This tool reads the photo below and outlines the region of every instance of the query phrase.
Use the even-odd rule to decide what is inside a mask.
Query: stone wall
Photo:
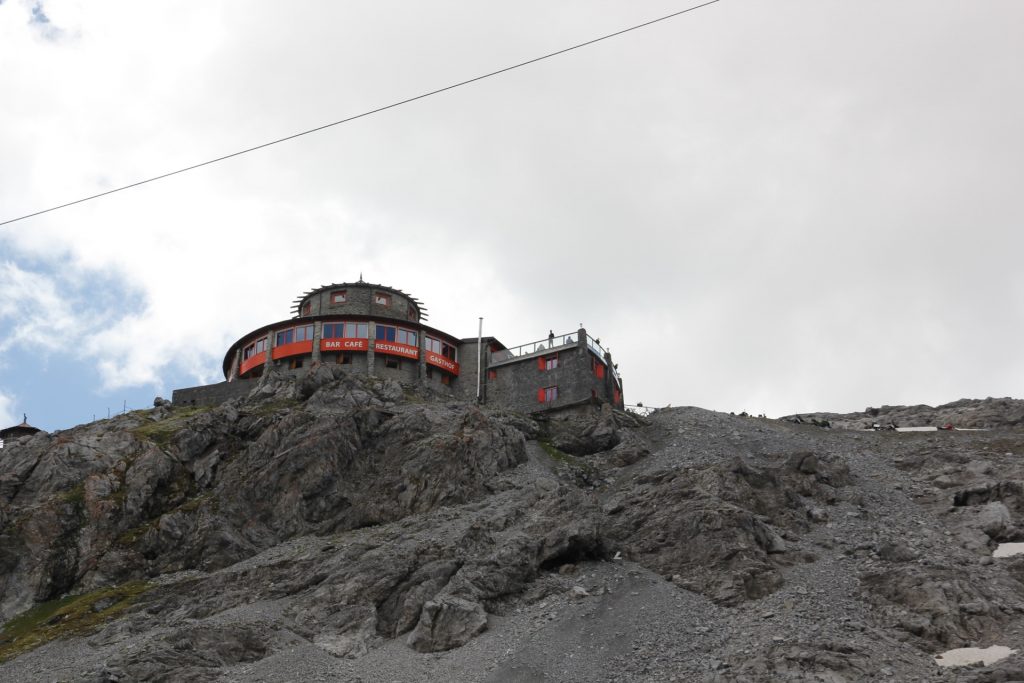
[[[310,313],[302,317],[325,315],[348,315],[389,317],[401,321],[409,321],[410,308],[414,309],[417,313],[412,322],[418,321],[418,306],[408,297],[385,288],[378,288],[371,285],[348,285],[329,288],[312,294],[301,301],[299,311],[308,302],[311,306]],[[345,303],[332,303],[332,296],[335,291],[346,291],[346,299]],[[376,303],[373,296],[378,293],[386,295],[390,300],[390,304],[386,306]]]
[[[178,389],[174,390],[172,394],[172,403],[176,406],[215,406],[233,398],[243,397],[256,386],[256,380],[236,380],[230,382],[226,381],[209,385]]]
[[[587,349],[584,338],[583,343],[558,347],[511,360],[491,364],[486,371],[486,401],[488,405],[528,412],[558,408],[592,399],[600,399],[612,402],[605,380],[597,377],[590,360],[597,357]],[[557,398],[549,402],[541,402],[538,398],[538,392],[549,387],[557,387]],[[543,370],[545,359],[557,358],[557,367]]]

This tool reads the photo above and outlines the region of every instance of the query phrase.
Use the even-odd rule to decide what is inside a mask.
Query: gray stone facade
[[[226,383],[175,390],[172,399],[175,405],[212,405],[248,392],[250,383],[268,368],[299,373],[315,364],[338,363],[350,367],[353,372],[395,379],[408,385],[419,385],[438,393],[524,412],[556,410],[586,402],[606,402],[623,407],[622,386],[609,354],[583,329],[510,349],[493,337],[483,338],[479,359],[477,338],[459,339],[422,323],[426,310],[422,303],[398,289],[361,281],[328,285],[305,293],[294,301],[293,318],[264,326],[242,337],[227,350],[223,366]]]
[[[231,399],[246,396],[254,387],[256,383],[252,380],[237,380],[233,381],[226,381],[214,384],[173,390],[172,397],[172,403],[176,406],[204,406],[217,405]]]

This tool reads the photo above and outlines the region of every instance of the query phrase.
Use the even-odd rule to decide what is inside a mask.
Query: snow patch
[[[1015,543],[1000,543],[993,552],[992,557],[997,558],[1004,558],[1024,554],[1024,543],[1017,542]]]
[[[987,648],[960,648],[947,651],[936,657],[936,662],[939,666],[948,667],[968,666],[979,662],[986,666],[1001,660],[1017,652],[1005,646],[994,645]]]

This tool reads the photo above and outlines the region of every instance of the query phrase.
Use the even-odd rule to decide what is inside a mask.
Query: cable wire
[[[615,37],[668,20],[716,3],[721,0],[709,0],[703,3],[556,51],[484,74],[411,97],[355,115],[205,161],[72,201],[0,222],[0,226],[6,225],[109,195],[223,161],[356,120],[508,72],[532,64]]]

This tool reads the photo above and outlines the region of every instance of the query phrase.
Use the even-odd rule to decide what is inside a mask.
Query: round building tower
[[[352,370],[409,381],[424,379],[440,385],[449,385],[459,375],[458,338],[425,325],[426,307],[414,297],[393,287],[361,281],[328,285],[303,293],[294,301],[293,318],[261,327],[243,336],[228,349],[223,366],[225,376],[229,381],[258,377],[269,367],[297,370],[315,363],[336,363],[350,366]]]

